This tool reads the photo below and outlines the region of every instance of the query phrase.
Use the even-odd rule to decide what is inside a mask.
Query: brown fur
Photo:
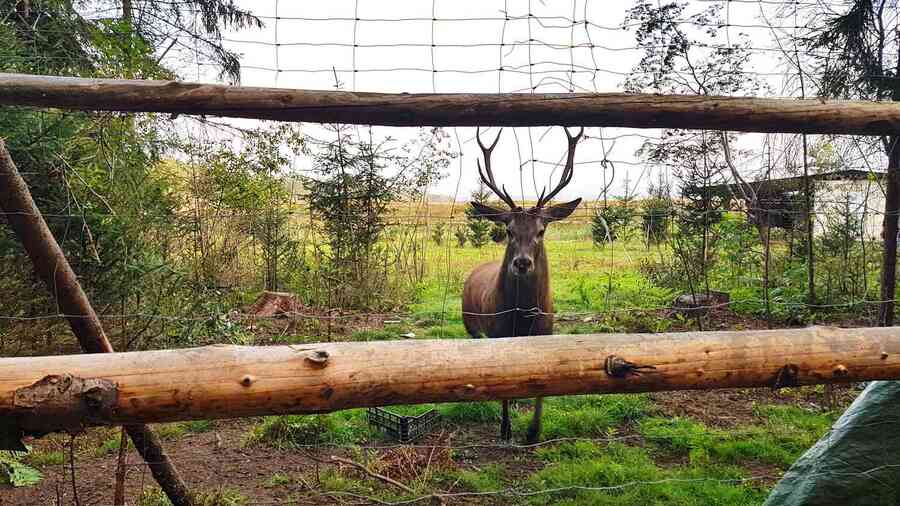
[[[553,326],[553,305],[550,289],[548,268],[545,252],[535,260],[534,279],[530,282],[521,282],[509,274],[508,259],[481,264],[473,270],[464,285],[462,297],[463,322],[470,336],[494,338],[552,334]],[[537,307],[542,314],[535,314],[526,310]]]

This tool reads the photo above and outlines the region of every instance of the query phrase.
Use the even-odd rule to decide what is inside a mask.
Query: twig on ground
[[[116,477],[114,493],[114,506],[125,506],[125,481],[127,470],[127,451],[129,439],[126,431],[124,427],[121,427],[120,444],[117,461]]]
[[[71,482],[73,493],[73,501],[76,506],[81,506],[81,504],[78,495],[77,484],[76,486],[75,465],[74,461],[75,459],[74,449],[75,443],[75,435],[71,435],[69,443],[69,460],[71,475]]]
[[[411,494],[416,494],[413,490],[407,486],[387,476],[371,471],[363,465],[354,461],[336,456],[332,456],[330,461],[334,462],[346,464],[356,468],[364,472],[370,476],[384,482],[395,486]]]

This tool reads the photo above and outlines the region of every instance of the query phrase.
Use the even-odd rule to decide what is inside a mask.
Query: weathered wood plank
[[[289,413],[316,413],[356,407],[433,402],[490,400],[573,394],[781,386],[900,378],[900,328],[869,328],[845,329],[816,327],[790,330],[548,336],[471,340],[425,340],[310,344],[301,346],[248,347],[223,345],[189,349],[72,356],[0,358],[0,417],[15,417],[26,431],[32,428],[47,429],[48,417],[66,421],[66,416],[51,417],[29,405],[17,405],[15,399],[50,374],[109,381],[118,389],[113,406],[97,406],[89,422],[107,424],[253,416]],[[623,361],[654,368],[635,375],[615,366]]]
[[[168,81],[93,79],[0,73],[0,105],[112,111],[153,112],[327,123],[369,124],[395,126],[544,126],[551,125],[650,128],[684,128],[757,132],[881,135],[900,133],[900,103],[826,100],[822,99],[801,100],[764,98],[606,93],[512,94],[389,94],[231,86]]]

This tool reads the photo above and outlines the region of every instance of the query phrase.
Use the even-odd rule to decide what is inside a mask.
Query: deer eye
[[[537,234],[537,236],[539,239],[543,239],[545,231],[544,230],[540,230]]]

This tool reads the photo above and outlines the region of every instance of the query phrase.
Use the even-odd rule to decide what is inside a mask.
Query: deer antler
[[[540,208],[550,201],[557,194],[571,181],[573,175],[575,151],[576,147],[584,132],[583,126],[575,137],[571,135],[567,127],[564,128],[568,141],[568,151],[566,164],[562,175],[557,185],[550,193],[545,196],[546,187],[543,189],[535,207]]]
[[[480,178],[485,184],[512,209],[516,209],[518,207],[514,199],[509,195],[504,186],[498,188],[491,167],[491,155],[493,150],[497,144],[502,132],[502,128],[498,133],[493,143],[488,148],[483,144],[480,135],[480,127],[476,128],[476,139],[482,151],[485,162],[485,170],[483,170],[480,161],[477,162]]]

